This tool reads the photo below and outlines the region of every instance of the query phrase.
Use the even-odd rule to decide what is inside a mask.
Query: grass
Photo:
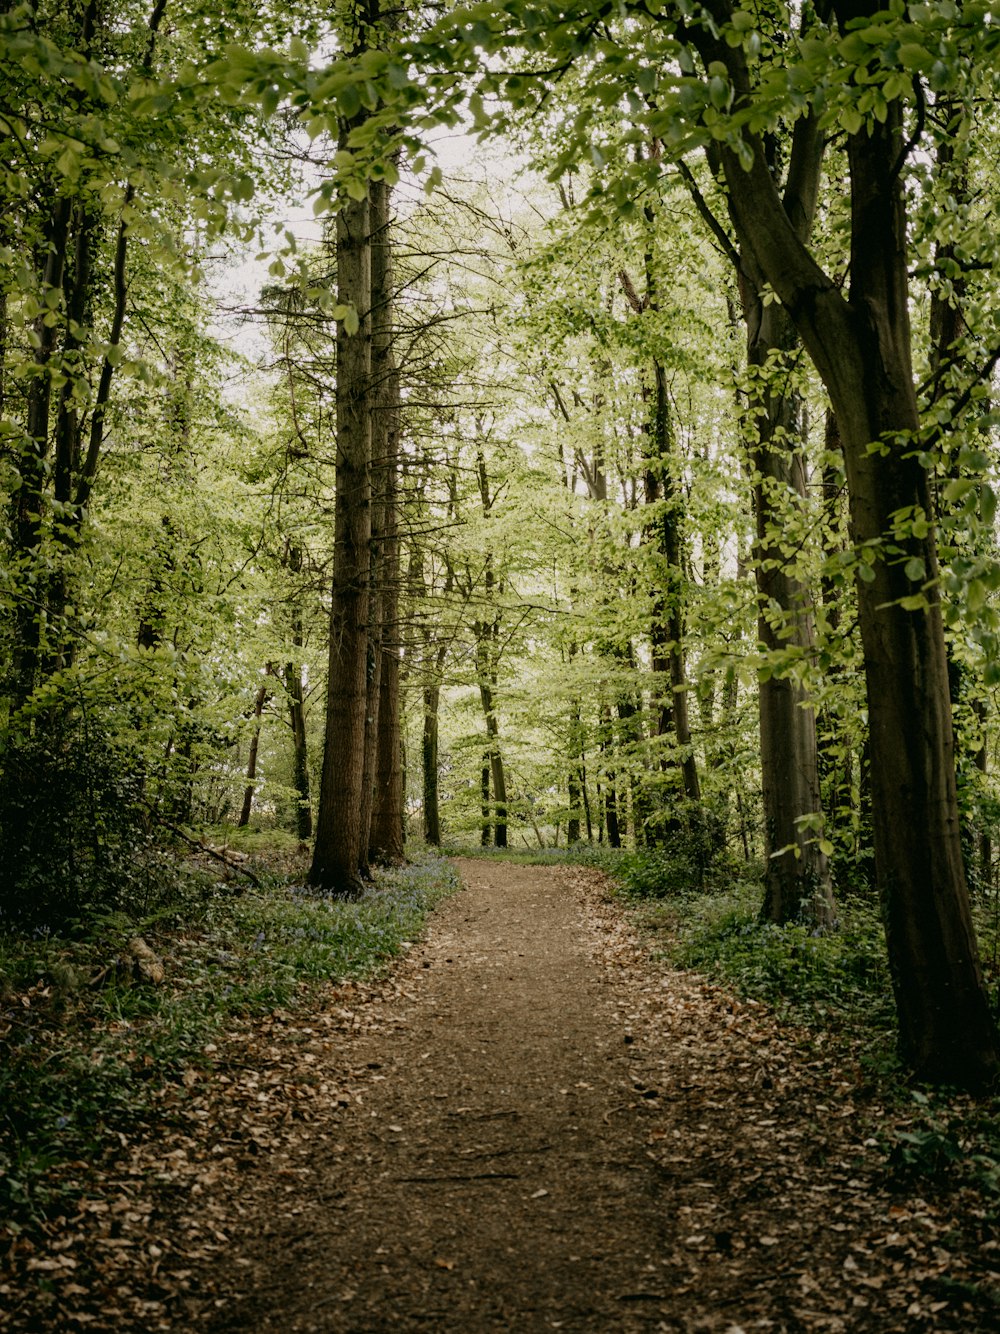
[[[15,1227],[35,1223],[81,1189],[81,1162],[95,1161],[156,1114],[158,1093],[191,1066],[205,1062],[203,1048],[237,1019],[308,1005],[322,983],[376,974],[420,932],[430,908],[458,884],[448,862],[428,856],[406,867],[384,871],[364,899],[348,904],[306,892],[288,872],[290,851],[283,846],[276,851],[281,875],[258,867],[262,888],[239,893],[204,876],[190,878],[176,901],[141,919],[113,914],[68,935],[0,936],[0,1210]],[[140,936],[163,962],[166,977],[160,986],[136,978],[128,941]]]

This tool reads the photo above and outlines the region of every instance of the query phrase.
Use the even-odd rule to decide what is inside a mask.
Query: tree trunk
[[[662,513],[655,527],[659,550],[664,563],[664,579],[654,610],[653,639],[654,666],[659,662],[661,672],[665,667],[669,683],[669,701],[660,717],[661,736],[671,727],[678,747],[685,796],[691,803],[701,803],[701,790],[696,760],[692,749],[684,648],[683,545],[677,488],[669,466],[673,450],[666,374],[662,363],[654,361],[654,412],[650,455],[645,478],[645,496],[647,505],[662,502]]]
[[[653,394],[644,386],[643,398],[652,402],[644,426],[645,443],[644,504],[658,509],[646,526],[647,537],[659,556],[652,620],[650,631],[655,693],[659,700],[657,733],[661,738],[672,732],[676,741],[685,798],[696,805],[701,801],[700,781],[691,742],[684,649],[684,553],[680,498],[672,471],[673,440],[666,370],[660,359],[652,357]],[[624,269],[619,276],[625,295],[636,315],[659,310],[659,294],[651,243],[645,254],[645,298],[641,299]],[[649,205],[643,212],[651,235],[657,216]],[[666,686],[656,684],[656,677],[666,677]]]
[[[369,837],[369,856],[373,861],[395,863],[405,860],[398,640],[399,577],[398,486],[400,431],[400,388],[393,344],[393,277],[391,223],[391,190],[385,181],[375,181],[371,187],[373,341],[372,346],[372,375],[374,387],[373,444],[373,469],[378,497],[378,523],[373,536],[373,577],[379,605],[376,674],[379,697],[370,712],[377,720],[372,778],[372,808]]]
[[[588,844],[593,844],[593,821],[589,789],[587,773],[586,758],[584,751],[580,750],[580,783]]]
[[[296,660],[285,665],[284,675],[293,743],[293,785],[297,796],[296,807],[296,833],[301,842],[312,838],[312,817],[310,783],[301,660],[298,654]],[[292,618],[292,644],[297,651],[303,648],[302,614],[297,600],[293,603]],[[294,547],[289,559],[292,569],[301,569],[301,553]]]
[[[836,915],[827,857],[822,847],[823,825],[814,712],[794,674],[795,660],[812,656],[814,641],[811,594],[784,551],[788,509],[801,510],[807,492],[802,452],[801,408],[789,378],[796,331],[783,306],[764,300],[765,288],[770,278],[748,241],[743,217],[731,186],[728,207],[740,242],[737,250],[723,237],[738,278],[747,338],[749,439],[756,535],[754,567],[757,595],[759,644],[771,660],[757,682],[764,819],[765,893],[760,916],[777,924],[802,919],[822,928],[832,926]],[[807,242],[815,214],[824,141],[815,115],[800,117],[792,134],[784,196],[778,197],[774,165],[761,148],[761,162],[786,225],[802,246]],[[721,150],[714,146],[707,151],[713,170],[725,162]]]
[[[42,516],[46,503],[52,381],[51,363],[57,347],[58,327],[41,315],[34,321],[35,365],[27,396],[26,440],[19,462],[20,484],[14,498],[12,527],[14,566],[17,571],[18,587],[15,615],[12,672],[12,692],[15,709],[25,704],[36,686],[43,635],[41,591],[44,586],[41,564]],[[55,200],[45,233],[41,288],[42,294],[61,293],[71,211],[69,200]]]
[[[604,779],[604,820],[609,846],[616,848],[621,848],[621,836],[619,822],[615,771],[605,768]],[[610,706],[603,704],[601,710],[601,718],[604,725],[601,743],[601,748],[606,758],[614,753],[614,739],[612,735],[612,724]]]
[[[355,897],[364,889],[358,869],[367,850],[367,828],[362,828],[370,598],[371,482],[371,254],[368,196],[361,200],[343,199],[337,218],[338,302],[355,310],[359,326],[353,334],[342,319],[337,332],[337,435],[334,563],[330,631],[325,741],[316,836],[310,883],[337,897]],[[345,147],[350,125],[343,137]]]
[[[405,862],[405,818],[402,725],[400,707],[400,661],[394,647],[383,647],[375,794],[370,837],[370,857],[383,865]]]
[[[948,410],[948,416],[957,428],[970,429],[960,404],[981,373],[970,361],[962,342],[968,331],[963,308],[968,298],[968,282],[961,263],[961,248],[951,237],[935,246],[935,265],[939,273],[948,274],[948,281],[932,290],[929,316],[930,362],[933,384],[931,404]],[[988,763],[982,718],[986,707],[974,675],[948,640],[949,676],[953,709],[958,735],[957,778],[967,879],[974,890],[990,863],[989,836],[975,831],[971,817],[973,806],[970,796],[979,785],[973,773],[985,774]],[[959,211],[971,205],[967,147],[973,128],[969,113],[950,99],[942,99],[935,109],[945,131],[936,148],[936,171]],[[966,718],[975,719],[974,729],[982,743],[972,750],[964,733],[962,705],[967,706]],[[946,460],[946,476],[953,480],[963,475],[959,456],[953,451]],[[986,554],[965,534],[953,538],[965,553],[971,549],[973,556]],[[990,405],[979,398],[975,405],[976,414],[982,414]],[[995,541],[992,532],[986,540],[991,547]],[[957,392],[957,384],[962,384],[964,393]]]
[[[241,811],[237,824],[237,828],[245,828],[249,824],[256,785],[257,764],[261,727],[262,714],[268,697],[268,689],[265,682],[260,687],[255,698],[253,715],[254,725],[251,735],[246,776],[246,784]]]
[[[740,236],[792,318],[830,394],[841,432],[849,487],[852,535],[859,558],[858,596],[871,736],[875,852],[903,1057],[920,1077],[975,1086],[992,1079],[1000,1066],[1000,1046],[984,989],[962,861],[950,701],[927,473],[914,451],[919,421],[912,374],[909,325],[905,203],[899,172],[903,149],[900,103],[892,102],[884,123],[873,121],[847,137],[851,188],[851,285],[848,299],[821,269],[788,220],[756,135],[744,133],[751,157],[746,170],[732,150],[722,149],[723,165]],[[722,60],[734,85],[737,111],[754,97],[744,55],[704,28],[695,37],[706,60]],[[844,19],[874,12],[877,0],[838,9]]]
[[[747,414],[754,422],[751,452],[757,543],[753,565],[757,589],[759,642],[772,661],[787,656],[811,656],[814,646],[811,593],[783,553],[789,506],[800,510],[806,499],[805,465],[801,451],[800,405],[777,358],[789,352],[797,341],[784,309],[775,303],[764,306],[757,283],[750,283],[744,296],[748,336],[748,364],[760,389]],[[762,784],[764,804],[765,892],[761,918],[778,924],[801,919],[820,927],[831,927],[836,917],[827,857],[820,845],[823,828],[814,710],[792,670],[767,669],[758,684]]]
[[[843,682],[845,689],[842,698],[839,689],[834,703],[825,709],[818,722],[817,747],[818,768],[831,838],[837,836],[856,855],[858,851],[859,810],[853,796],[854,770],[853,736],[842,720],[851,708],[853,678],[857,669],[852,665],[834,665],[828,674],[831,682]],[[822,471],[824,522],[824,554],[829,560],[843,551],[846,544],[843,493],[843,471],[842,450],[835,414],[828,407],[826,415],[824,447],[826,456]],[[842,591],[839,579],[824,574],[820,586],[820,599],[827,643],[833,646],[843,638],[841,613]],[[831,656],[836,664],[835,652],[831,647]],[[858,889],[856,872],[853,887]]]
[[[489,748],[487,754],[494,803],[491,811],[494,830],[494,845],[499,848],[507,848],[507,795],[505,767],[500,746],[499,725],[495,710],[492,685],[480,674],[480,693],[486,726]]]
[[[430,846],[439,847],[441,843],[439,800],[438,708],[440,695],[440,686],[436,683],[424,688],[423,695],[422,766],[423,831],[425,840]]]
[[[579,773],[579,768],[573,760],[567,778],[567,792],[569,812],[567,823],[567,843],[571,846],[581,840],[581,821],[579,813],[581,806],[581,789]]]
[[[580,813],[582,797],[580,760],[582,729],[579,702],[575,700],[571,705],[568,734],[569,765],[567,775],[567,794],[569,811],[567,821],[567,844],[571,846],[581,840],[581,824]],[[576,657],[578,652],[577,644],[571,641],[568,655],[571,663]]]
[[[492,828],[490,798],[490,779],[491,773],[490,758],[488,754],[484,759],[481,770],[480,790],[481,794],[481,828],[480,843],[483,848],[490,846]]]

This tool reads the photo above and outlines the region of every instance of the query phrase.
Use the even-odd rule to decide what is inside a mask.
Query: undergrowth
[[[892,1116],[878,1137],[888,1176],[902,1187],[918,1182],[931,1189],[973,1189],[982,1216],[995,1221],[1000,1214],[1000,1102],[996,1097],[977,1100],[948,1089],[914,1088],[895,1056],[895,1014],[883,932],[877,905],[871,897],[843,897],[838,904],[839,927],[819,933],[802,924],[776,925],[759,920],[763,891],[759,878],[718,877],[717,887],[701,888],[693,877],[684,878],[685,859],[671,859],[667,851],[640,851],[583,858],[605,870],[635,910],[639,925],[653,936],[655,952],[678,967],[690,969],[720,981],[740,995],[767,1003],[779,1020],[837,1040],[848,1038],[869,1086]],[[988,981],[996,994],[996,916],[985,902],[977,904]]]
[[[82,1188],[83,1163],[96,1160],[155,1119],[164,1086],[182,1083],[186,1068],[206,1063],[204,1048],[239,1019],[307,1005],[322,982],[375,974],[420,931],[430,907],[458,885],[452,867],[440,858],[424,857],[413,865],[383,871],[363,900],[349,903],[322,897],[263,869],[260,888],[238,893],[203,876],[173,903],[142,919],[111,913],[68,935],[0,935],[0,1212],[16,1227],[36,1222]],[[144,977],[130,945],[139,936],[163,966],[162,983]]]

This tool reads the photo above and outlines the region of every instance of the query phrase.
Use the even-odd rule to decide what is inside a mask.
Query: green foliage
[[[239,1019],[309,1003],[319,983],[375,973],[418,934],[430,908],[458,886],[452,867],[439,859],[424,858],[413,865],[385,872],[360,902],[347,903],[321,898],[286,882],[238,896],[203,879],[189,883],[187,897],[140,921],[120,913],[101,917],[84,938],[0,934],[0,1213],[25,1222],[39,1218],[63,1196],[82,1190],[80,1161],[113,1151],[121,1135],[150,1131],[172,1102],[185,1098],[184,1070],[212,1065],[210,1047]],[[160,986],[137,979],[128,944],[139,932],[163,961],[166,978]]]
[[[147,912],[169,888],[171,873],[152,842],[144,795],[144,766],[141,754],[120,734],[78,712],[38,718],[35,731],[9,734],[0,758],[0,928],[62,930],[76,920],[115,909]]]
[[[672,917],[677,939],[669,946],[670,958],[680,966],[695,969],[731,984],[742,994],[767,1002],[793,1021],[824,1025],[848,1015],[877,1035],[891,1030],[893,1011],[883,933],[875,906],[858,900],[840,904],[840,929],[819,934],[800,924],[781,926],[759,920],[759,888],[747,884],[728,894],[700,897],[687,903]]]
[[[684,900],[700,894],[706,874],[731,874],[733,869],[728,863],[718,824],[704,810],[688,812],[689,823],[686,828],[671,832],[662,847],[613,849],[600,845],[577,844],[568,851],[573,861],[597,867],[610,876],[628,898],[639,900]]]
[[[910,1117],[897,1123],[881,1139],[893,1178],[903,1187],[921,1182],[941,1188],[971,1184],[988,1199],[993,1217],[1000,1206],[1000,1106],[984,1104],[957,1105],[945,1095],[930,1094],[912,1089],[908,1095]]]

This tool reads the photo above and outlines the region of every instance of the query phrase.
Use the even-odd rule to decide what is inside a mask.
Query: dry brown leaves
[[[718,1314],[730,1304],[746,1309],[746,1293],[754,1291],[760,1316],[747,1328],[779,1330],[989,1330],[1000,1324],[1000,1243],[991,1233],[985,1203],[971,1189],[933,1196],[902,1191],[889,1177],[878,1137],[892,1114],[878,1101],[858,1065],[847,1034],[830,1039],[780,1027],[766,1006],[736,997],[701,977],[656,965],[619,909],[590,877],[566,870],[601,926],[602,959],[617,996],[626,1041],[634,1055],[635,1089],[647,1107],[648,1151],[667,1177],[677,1216],[677,1245],[672,1257],[690,1306],[688,1329],[725,1329]]]
[[[875,1136],[887,1113],[872,1097],[845,1040],[827,1043],[780,1028],[764,1006],[738,1000],[719,987],[656,964],[596,874],[565,867],[559,876],[586,904],[604,980],[613,993],[631,1074],[607,1114],[641,1116],[648,1155],[659,1172],[671,1219],[672,1250],[665,1260],[680,1329],[695,1331],[989,1330],[1000,1298],[1000,1254],[979,1200],[969,1193],[931,1197],[892,1189]],[[352,1042],[361,1032],[389,1032],[406,1023],[417,960],[403,961],[390,980],[374,985],[349,984],[328,990],[323,1008],[309,1014],[273,1013],[267,1020],[237,1027],[162,1095],[162,1130],[123,1142],[113,1161],[76,1165],[86,1196],[76,1213],[51,1220],[38,1236],[6,1235],[0,1273],[0,1329],[6,1331],[92,1329],[186,1330],[210,1318],[217,1288],[233,1290],[241,1262],[229,1243],[234,1219],[251,1228],[278,1194],[288,1219],[299,1214],[302,1183],[323,1159],[343,1154],[341,1111],[364,1100],[380,1077],[377,1066],[352,1067]]]
[[[296,1213],[297,1182],[311,1169],[304,1163],[320,1144],[333,1144],[338,1110],[363,1097],[359,1086],[372,1077],[370,1070],[354,1071],[342,1062],[353,1036],[372,1024],[378,1005],[400,997],[400,983],[390,979],[376,986],[349,982],[327,990],[324,1009],[308,1016],[275,1010],[266,1020],[234,1026],[223,1042],[206,1044],[204,1068],[188,1067],[180,1082],[161,1089],[159,1132],[121,1139],[120,1151],[104,1163],[72,1165],[86,1195],[77,1212],[50,1220],[36,1237],[0,1230],[0,1330],[120,1329],[178,1330],[211,1302],[212,1272],[227,1265],[227,1221],[254,1215],[254,1182],[262,1163],[283,1179],[289,1217]]]

